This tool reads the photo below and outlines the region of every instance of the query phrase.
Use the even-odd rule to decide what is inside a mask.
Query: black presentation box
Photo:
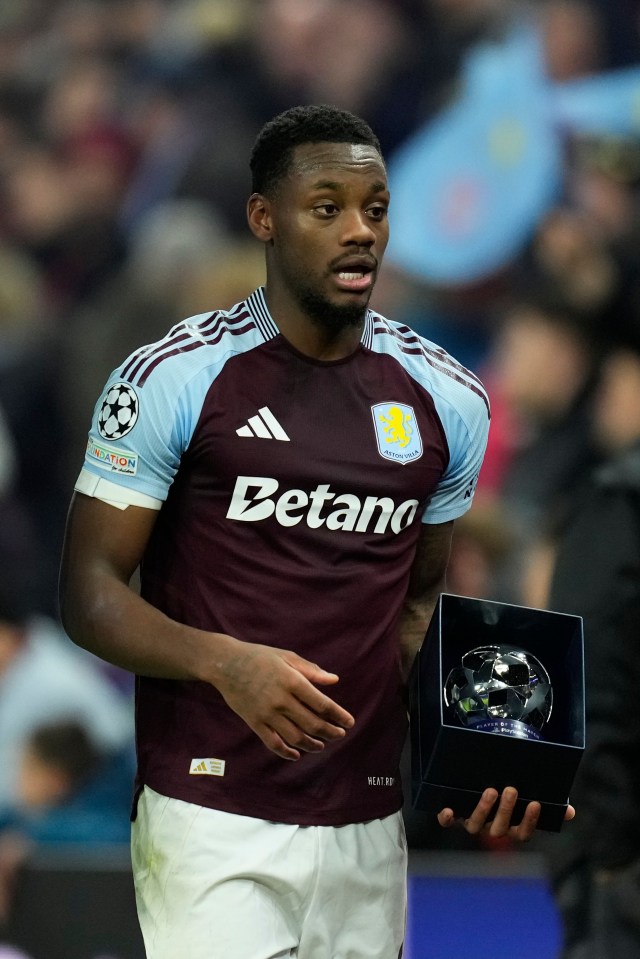
[[[538,800],[543,804],[538,828],[557,832],[561,829],[570,791],[585,746],[584,695],[584,646],[582,617],[443,593],[439,598],[422,647],[414,663],[409,683],[410,697],[412,799],[414,808],[435,812],[450,806],[457,816],[467,817],[474,809],[484,789],[491,786],[500,791],[508,785],[518,788],[518,805],[512,822],[518,823],[528,801]],[[444,687],[451,670],[461,665],[463,655],[477,647],[509,645],[528,651],[546,667],[554,694],[550,717],[540,731],[540,739],[527,739],[463,726],[444,699]]]

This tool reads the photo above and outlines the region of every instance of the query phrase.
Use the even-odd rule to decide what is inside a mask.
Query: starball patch
[[[97,424],[100,435],[107,440],[117,440],[131,432],[137,422],[139,413],[139,400],[136,392],[130,384],[123,382],[119,382],[109,387],[101,405]]]

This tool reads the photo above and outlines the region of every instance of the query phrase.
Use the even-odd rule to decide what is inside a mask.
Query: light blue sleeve
[[[183,454],[190,442],[208,391],[227,358],[204,350],[172,356],[166,359],[151,373],[142,386],[130,384],[121,374],[128,361],[112,373],[94,409],[84,462],[84,470],[131,490],[164,502],[177,471]]]
[[[450,455],[449,464],[422,517],[424,523],[441,523],[458,518],[470,508],[487,445],[489,422],[488,408],[483,397],[463,386],[446,396],[433,392],[435,405],[443,425],[449,446]]]
[[[489,398],[481,381],[441,347],[416,333],[407,326],[390,321],[379,314],[372,313],[375,332],[372,338],[372,349],[393,356],[408,374],[431,398],[445,434],[449,453],[448,465],[423,514],[422,521],[431,524],[447,522],[463,515],[471,506],[487,443],[490,417]]]

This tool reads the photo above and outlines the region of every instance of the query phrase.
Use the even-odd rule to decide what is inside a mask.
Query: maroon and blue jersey
[[[343,739],[290,763],[271,753],[209,683],[138,677],[136,696],[138,780],[165,795],[235,813],[299,824],[335,825],[386,816],[402,806],[398,766],[406,730],[406,703],[400,669],[399,621],[421,524],[446,522],[462,515],[470,507],[487,440],[489,407],[482,383],[437,345],[369,310],[358,349],[344,360],[320,361],[301,354],[281,335],[267,309],[262,289],[232,309],[194,317],[173,328],[164,340],[136,351],[112,374],[96,407],[83,468],[76,489],[119,505],[136,504],[160,511],[141,566],[141,595],[173,619],[196,628],[229,634],[243,641],[290,649],[340,677],[339,684],[322,689],[355,716],[356,724]]]

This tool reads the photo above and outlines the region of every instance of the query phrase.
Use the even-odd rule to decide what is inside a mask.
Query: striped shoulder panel
[[[406,325],[392,323],[384,317],[369,310],[368,321],[365,332],[370,328],[370,348],[375,351],[377,338],[391,338],[396,349],[407,355],[420,356],[437,372],[447,376],[466,387],[478,395],[486,406],[488,417],[491,416],[489,397],[481,380],[457,361],[441,347],[421,337]],[[367,345],[363,335],[363,345]]]
[[[174,326],[164,338],[152,344],[142,347],[133,353],[124,364],[121,374],[123,379],[134,385],[143,386],[150,374],[165,360],[171,357],[203,348],[216,346],[224,336],[239,337],[254,331],[260,341],[266,341],[278,333],[267,312],[266,317],[255,309],[253,301],[255,294],[247,299],[237,304],[230,311],[215,311],[211,313],[189,318]],[[258,306],[261,298],[257,298]]]

